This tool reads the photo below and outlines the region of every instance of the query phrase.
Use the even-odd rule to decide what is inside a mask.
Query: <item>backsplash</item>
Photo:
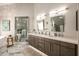
[[[31,33],[44,35],[54,37],[59,37],[70,38],[76,40],[78,40],[77,33],[78,32],[73,33],[75,32],[70,33],[62,32],[57,32],[45,31],[35,31],[31,32]]]

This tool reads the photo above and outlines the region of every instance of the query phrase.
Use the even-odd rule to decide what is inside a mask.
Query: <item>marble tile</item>
[[[44,56],[38,52],[30,47],[30,45],[26,42],[16,42],[14,45],[14,46],[7,48],[7,49],[4,53],[3,52],[1,56]]]

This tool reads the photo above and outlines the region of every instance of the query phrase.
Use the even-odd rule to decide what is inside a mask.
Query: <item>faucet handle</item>
[[[57,36],[57,33],[54,33],[54,36]]]

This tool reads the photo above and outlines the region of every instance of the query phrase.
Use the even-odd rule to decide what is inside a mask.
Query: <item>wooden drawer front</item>
[[[46,38],[42,38],[46,41],[50,41],[50,39]]]
[[[75,44],[65,42],[61,42],[61,46],[63,46],[71,48],[75,48]]]
[[[38,40],[42,38],[38,36],[34,36],[34,38]]]
[[[33,38],[35,36],[29,35],[29,38]]]
[[[51,42],[49,43],[59,44],[60,46],[60,41],[54,40],[53,39],[49,41]]]

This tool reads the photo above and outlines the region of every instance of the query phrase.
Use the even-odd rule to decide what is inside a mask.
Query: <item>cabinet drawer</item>
[[[60,41],[55,40],[51,39],[53,40],[50,40],[50,43],[56,44],[60,45]]]
[[[50,42],[51,40],[52,39],[44,38],[46,42]]]
[[[38,42],[40,43],[44,43],[44,40],[40,39],[39,40]]]
[[[75,44],[64,42],[59,43],[62,45],[60,46],[63,46],[71,48],[75,48]]]

